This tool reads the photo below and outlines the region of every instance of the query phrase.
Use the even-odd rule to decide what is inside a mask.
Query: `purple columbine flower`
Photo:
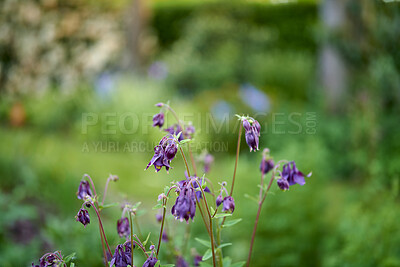
[[[198,179],[198,177],[196,176],[188,177],[188,175],[186,171],[185,170],[185,174],[186,180],[179,181],[178,184],[181,187],[187,183],[192,179]],[[197,199],[202,199],[202,192],[198,190],[199,191],[196,191],[196,195]],[[192,186],[196,189],[198,188],[198,183],[194,181],[192,181]],[[206,186],[203,190],[205,191],[203,192],[211,193],[210,189]],[[204,181],[204,179],[201,179],[200,184],[203,185]]]
[[[161,213],[158,213],[155,215],[157,222],[161,223],[163,216]]]
[[[180,187],[180,191],[179,195],[176,200],[175,204],[172,208],[171,210],[172,216],[173,214],[177,220],[178,218],[181,222],[185,219],[188,224],[189,219],[193,219],[195,215],[196,207],[196,199],[195,192],[194,188],[190,185],[188,181],[184,181],[184,183]]]
[[[146,171],[152,164],[155,168],[156,172],[160,171],[162,167],[166,167],[167,173],[171,167],[170,165],[170,161],[175,157],[177,150],[176,144],[175,144],[172,136],[171,135],[167,135],[162,138],[159,144],[154,149],[154,154],[152,158],[148,164],[146,168]]]
[[[196,256],[195,254],[194,261],[194,266],[198,267],[199,265],[200,267],[200,263],[202,260],[202,256],[198,254]]]
[[[169,238],[166,232],[164,231],[162,235],[162,241],[164,242],[168,242],[169,240]]]
[[[59,266],[56,264],[60,263],[60,259],[62,259],[62,256],[60,252],[58,251],[57,251],[53,253],[47,253],[42,256],[39,260],[39,265],[34,265],[36,264],[32,263],[32,267],[42,267],[55,266]]]
[[[213,163],[214,159],[214,157],[210,154],[206,154],[206,156],[204,158],[204,172],[207,173],[210,171],[211,164]]]
[[[246,142],[250,148],[250,151],[255,151],[259,149],[259,139],[261,128],[260,124],[255,120],[251,118],[252,122],[252,124],[246,119],[243,120],[243,126],[245,130],[245,136]]]
[[[294,161],[291,161],[283,166],[282,174],[280,179],[277,180],[278,185],[280,189],[284,190],[288,190],[290,185],[291,186],[296,184],[303,185],[305,184],[305,176],[302,172],[298,170]],[[311,173],[307,175],[307,177],[311,177]]]
[[[129,242],[129,247],[126,242],[124,245],[120,244],[116,246],[115,252],[112,259],[111,258],[110,266],[121,267],[127,267],[127,266],[132,264],[131,254],[130,241]]]
[[[160,113],[154,115],[153,118],[153,127],[157,127],[162,128],[164,124],[164,113],[160,112]]]
[[[182,256],[178,256],[176,262],[175,267],[189,267],[189,265]]]
[[[222,204],[223,200],[222,194],[221,194],[217,196],[216,201],[216,206],[218,207]]]
[[[147,258],[147,259],[144,263],[142,267],[154,267],[158,260],[159,259],[155,259],[157,258],[150,256],[152,257]]]
[[[233,213],[233,212],[235,208],[235,204],[234,200],[232,196],[228,196],[223,199],[223,207],[222,211],[228,211],[232,213]]]
[[[126,217],[119,219],[117,222],[117,231],[119,236],[121,237],[125,237],[129,236],[130,232],[130,228],[129,221],[127,217]]]
[[[93,195],[90,186],[89,182],[85,180],[82,180],[79,185],[78,190],[76,194],[77,194],[77,198],[80,199],[85,200],[87,196],[93,197]]]
[[[76,221],[81,222],[86,228],[86,225],[90,223],[90,219],[88,211],[85,209],[83,209],[81,208],[76,216]]]
[[[260,164],[260,171],[264,174],[266,174],[271,171],[274,167],[274,161],[271,159],[265,160],[265,158],[263,158]]]

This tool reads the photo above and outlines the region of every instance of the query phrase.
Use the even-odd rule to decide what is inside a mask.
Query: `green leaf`
[[[249,199],[255,201],[258,205],[259,200],[255,197],[251,196],[247,194],[244,195],[244,196]]]
[[[182,145],[193,140],[189,139],[185,139],[181,141],[180,142],[181,146]]]
[[[221,244],[221,245],[216,248],[219,249],[220,249],[224,247],[230,246],[233,244],[231,243],[225,243]]]
[[[238,262],[231,265],[231,267],[240,267],[244,266],[245,262],[243,260],[242,262]]]
[[[147,243],[151,234],[151,233],[150,231],[146,239],[143,243],[143,244],[145,247]]]
[[[211,206],[210,207],[211,214],[214,214],[215,212],[214,208]]]
[[[211,249],[208,249],[204,254],[202,257],[202,261],[205,261],[211,258],[212,257],[212,253]]]
[[[116,202],[117,203],[113,203],[104,205],[99,205],[99,209],[103,209],[111,207],[117,206],[120,204]]]
[[[195,238],[196,241],[205,246],[208,248],[211,248],[211,243],[208,241],[197,238]]]
[[[70,263],[70,267],[74,267],[76,265],[74,263]]]
[[[205,262],[202,261],[198,264],[200,264],[200,267],[211,267],[213,266]]]
[[[225,221],[224,225],[222,225],[223,228],[228,227],[230,227],[240,222],[241,221],[243,220],[240,218],[237,219],[233,220]]]
[[[226,267],[230,267],[231,265],[232,259],[230,257],[227,257],[223,258],[223,266]]]
[[[67,263],[71,261],[71,260],[75,259],[75,257],[76,253],[74,252],[69,255],[64,257],[63,258],[66,264]]]
[[[152,209],[154,210],[162,208],[164,206],[160,203],[157,203]]]
[[[134,204],[131,209],[134,210],[136,210],[141,204],[141,202],[138,202]]]
[[[154,267],[159,267],[160,265],[160,261],[157,261]]]
[[[231,216],[233,215],[229,213],[218,213],[220,214],[216,214],[214,218],[221,218]]]

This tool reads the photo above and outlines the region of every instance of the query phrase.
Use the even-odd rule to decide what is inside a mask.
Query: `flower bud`
[[[284,191],[288,190],[289,188],[289,184],[287,180],[283,178],[281,178],[277,180],[277,184],[280,189]]]
[[[153,127],[159,126],[157,127],[161,128],[164,124],[164,114],[162,113],[158,113],[153,116]]]
[[[274,168],[274,161],[271,159],[265,160],[265,158],[263,158],[260,164],[260,171],[264,174],[266,174]]]
[[[77,198],[80,199],[85,200],[87,196],[93,197],[93,195],[90,186],[89,182],[85,180],[82,180],[79,185],[78,190],[76,194],[77,194]]]
[[[177,150],[177,145],[173,142],[169,143],[165,149],[165,155],[167,160],[172,160],[175,156],[177,152],[178,148]]]
[[[126,217],[119,219],[117,222],[117,231],[119,236],[121,237],[125,237],[129,235],[130,233],[130,228],[129,221],[127,217]]]
[[[223,198],[221,194],[217,196],[216,201],[216,206],[219,207],[223,201]]]
[[[246,132],[251,130],[251,125],[250,123],[247,119],[243,119],[243,126]]]

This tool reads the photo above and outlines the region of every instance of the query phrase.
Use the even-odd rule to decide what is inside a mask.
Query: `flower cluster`
[[[245,136],[246,142],[250,148],[250,151],[254,151],[259,150],[259,139],[260,135],[261,127],[257,120],[253,119],[254,118],[251,118],[247,119],[243,119],[243,126],[245,130]]]
[[[170,164],[171,160],[173,160],[177,152],[178,148],[172,135],[167,135],[162,138],[159,143],[154,149],[154,154],[152,158],[148,164],[146,168],[146,171],[152,164],[155,168],[156,172],[160,171],[163,166],[167,171],[168,172],[171,167]]]
[[[185,220],[188,224],[189,219],[193,219],[195,215],[196,209],[196,199],[195,190],[194,188],[188,180],[186,180],[181,183],[180,182],[178,192],[179,194],[174,205],[171,210],[171,212],[175,217],[175,218],[180,220],[181,221]]]
[[[132,252],[131,247],[132,246],[131,241],[128,241],[123,244],[124,245],[120,244],[116,246],[115,252],[111,260],[110,265],[110,266],[121,267],[127,267],[128,265],[132,266],[132,262],[131,253]],[[135,244],[133,244],[133,247],[135,247]]]
[[[302,172],[298,170],[294,161],[291,161],[283,166],[281,177],[281,178],[277,180],[278,187],[282,190],[285,191],[289,189],[289,186],[296,185],[294,184],[304,185],[305,183],[305,176]],[[307,177],[311,177],[311,173],[307,175]]]
[[[216,199],[216,203],[217,209],[222,203],[222,210],[223,212],[227,211],[233,213],[235,208],[235,203],[233,197],[229,195],[225,187],[226,183],[225,182],[221,184],[221,188],[220,193],[217,197]],[[224,198],[222,195],[225,191],[226,196]]]

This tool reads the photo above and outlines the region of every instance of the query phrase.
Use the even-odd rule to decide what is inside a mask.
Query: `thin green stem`
[[[103,235],[105,243],[106,243],[109,254],[112,255],[112,253],[108,243],[108,241],[105,234],[103,225],[101,219],[100,215],[97,209],[93,203],[91,203],[91,205],[94,209],[97,215],[100,227],[101,227],[101,231]]]
[[[234,187],[236,174],[238,161],[239,157],[240,147],[242,131],[242,129],[241,125],[239,125],[239,129],[237,145],[236,158],[234,170],[232,182],[230,193],[230,196],[232,196]]]
[[[181,146],[179,146],[180,151],[183,159],[185,163],[186,168],[188,175],[188,177],[192,176],[190,174],[190,172],[186,158]]]
[[[164,226],[165,221],[166,207],[167,202],[168,198],[169,195],[172,189],[176,187],[172,186],[168,191],[165,197],[164,199],[163,197],[163,215],[161,223],[161,227],[159,235],[158,245],[156,254],[158,258],[158,256],[161,244],[162,237]]]
[[[133,221],[132,217],[132,213],[133,212],[129,211],[130,221],[130,235],[131,239],[130,237],[131,241],[131,257],[132,263],[131,263],[133,267],[133,252],[134,248],[133,243],[133,225],[132,221]]]

